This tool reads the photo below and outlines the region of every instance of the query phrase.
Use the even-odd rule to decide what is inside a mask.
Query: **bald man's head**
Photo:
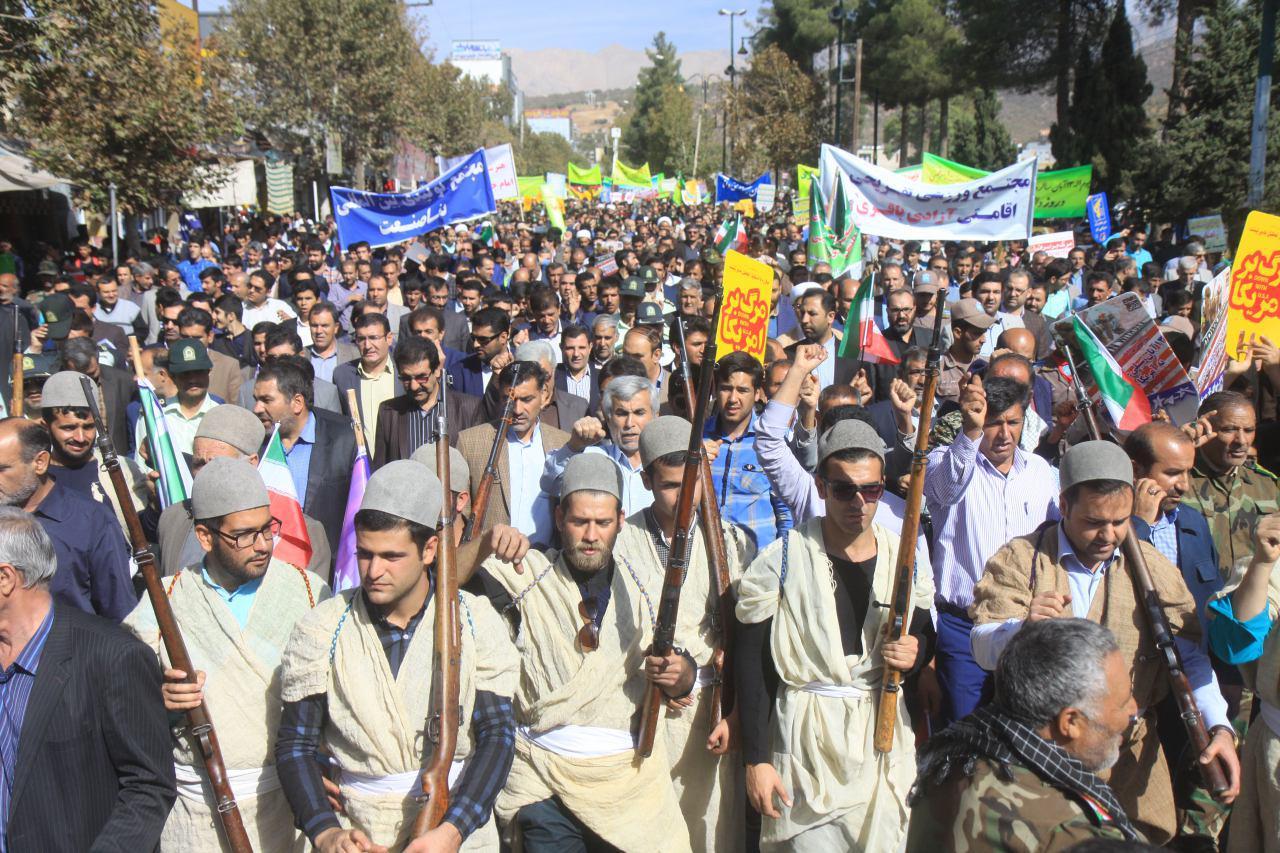
[[[1025,328],[1010,328],[1001,333],[996,344],[996,349],[1008,349],[1028,359],[1034,360],[1036,349],[1036,340],[1034,334]]]
[[[1148,479],[1149,483],[1138,482],[1139,488],[1159,490],[1151,492],[1152,496],[1164,491],[1160,512],[1167,513],[1175,508],[1190,488],[1190,474],[1195,462],[1195,445],[1180,429],[1166,421],[1153,421],[1133,431],[1124,441],[1124,449],[1131,459],[1135,477],[1140,481]]]

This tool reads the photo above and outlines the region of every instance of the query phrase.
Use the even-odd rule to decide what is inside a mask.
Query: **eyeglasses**
[[[472,342],[481,347],[487,346],[499,337],[500,337],[500,334],[496,334],[487,336],[481,336],[473,333],[469,336]]]
[[[830,496],[840,502],[852,502],[856,494],[860,495],[864,503],[872,503],[878,501],[882,497],[885,487],[883,482],[860,484],[839,480],[832,480],[824,477]]]
[[[279,534],[283,524],[279,519],[272,518],[271,522],[264,527],[257,530],[245,531],[234,534],[228,534],[215,527],[208,528],[231,544],[237,549],[245,549],[251,547],[258,538],[262,538],[265,543],[271,543]]]
[[[386,335],[367,335],[367,336],[354,337],[354,342],[358,345],[366,343],[378,343],[385,339]]]
[[[595,651],[599,646],[599,629],[595,621],[595,602],[593,598],[589,606],[587,599],[580,601],[578,605],[578,611],[584,623],[577,634],[577,642],[580,649],[585,652]]]

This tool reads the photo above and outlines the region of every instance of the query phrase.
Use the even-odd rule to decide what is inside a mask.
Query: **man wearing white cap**
[[[1060,467],[1061,521],[1044,523],[1033,532],[1011,540],[987,561],[984,574],[975,588],[970,614],[975,624],[971,637],[974,657],[983,668],[993,669],[1005,644],[1025,622],[1068,615],[1097,622],[1113,632],[1131,674],[1138,715],[1127,733],[1108,781],[1133,824],[1153,843],[1163,844],[1173,836],[1176,819],[1171,782],[1154,723],[1155,707],[1170,693],[1160,653],[1154,647],[1144,612],[1143,594],[1132,579],[1133,568],[1119,547],[1128,533],[1134,498],[1131,460],[1118,445],[1101,440],[1079,443],[1064,454]],[[1213,740],[1200,758],[1215,756],[1222,759],[1230,789],[1223,801],[1229,802],[1239,790],[1239,765],[1227,710],[1207,655],[1200,642],[1202,631],[1193,599],[1178,568],[1149,543],[1140,542],[1141,550],[1197,702]]]
[[[518,832],[528,852],[619,848],[633,853],[689,851],[689,838],[672,783],[663,737],[657,738],[651,756],[640,760],[635,751],[635,733],[641,702],[653,682],[672,700],[689,696],[695,682],[695,665],[688,655],[675,652],[664,658],[648,657],[662,580],[649,563],[637,564],[614,548],[622,524],[620,475],[614,462],[602,454],[581,454],[565,466],[555,518],[563,546],[559,554],[530,550],[514,563],[492,556],[478,573],[488,588],[500,588],[511,600],[505,609],[519,614],[521,669],[515,705],[518,731],[515,762],[495,809],[509,832]]]
[[[301,851],[305,842],[294,825],[275,770],[274,744],[281,705],[279,670],[282,652],[295,622],[330,594],[322,578],[272,558],[272,546],[280,524],[272,517],[267,489],[257,469],[244,459],[217,458],[208,464],[194,480],[192,495],[195,533],[205,554],[166,585],[168,597],[197,675],[195,685],[169,662],[149,598],[144,598],[123,624],[154,650],[165,668],[164,701],[170,714],[186,713],[204,700],[216,725],[221,752],[249,839],[256,850]],[[160,849],[176,851],[219,849],[220,843],[216,804],[191,739],[174,734],[173,749],[179,796],[165,824]]]
[[[763,816],[761,848],[805,851],[900,849],[908,821],[907,794],[915,775],[914,737],[901,690],[897,695],[897,721],[891,752],[879,755],[872,744],[885,666],[910,675],[928,662],[933,631],[929,614],[934,592],[931,574],[917,564],[906,619],[910,630],[904,638],[885,639],[888,611],[876,604],[892,600],[899,539],[873,520],[884,486],[883,442],[873,428],[860,420],[843,420],[820,437],[816,477],[827,514],[811,519],[761,551],[740,581],[736,614],[741,626],[735,649],[738,709],[741,720],[748,800]],[[771,682],[778,684],[771,703]]]
[[[286,648],[281,678],[284,706],[276,749],[282,783],[297,823],[320,853],[352,850],[403,849],[418,811],[422,768],[432,760],[435,741],[428,730],[437,709],[433,703],[435,667],[433,574],[444,489],[431,469],[408,459],[388,463],[371,476],[355,521],[360,585],[323,603],[297,624]],[[461,660],[458,674],[461,723],[449,781],[450,802],[442,823],[417,840],[423,850],[498,851],[498,839],[490,811],[511,765],[512,702],[518,661],[506,627],[486,600],[461,591],[456,606],[461,628]],[[344,809],[341,819],[328,799],[323,752],[341,769],[338,787]]]
[[[692,695],[668,704],[659,731],[664,740],[676,793],[690,828],[690,838],[694,851],[740,850],[744,844],[743,784],[741,762],[736,755],[727,755],[732,739],[728,719],[722,719],[714,730],[710,727],[712,686],[718,675],[712,664],[717,649],[724,647],[718,593],[701,528],[693,531],[690,561],[681,591],[676,634],[699,668]],[[662,416],[650,422],[640,434],[638,443],[644,487],[652,494],[652,504],[628,517],[617,540],[616,553],[635,566],[648,566],[656,586],[663,577],[676,527],[676,511],[692,425],[679,416]],[[740,528],[721,521],[730,581],[735,585],[755,553],[754,545]],[[701,499],[700,483],[695,489],[695,508]]]

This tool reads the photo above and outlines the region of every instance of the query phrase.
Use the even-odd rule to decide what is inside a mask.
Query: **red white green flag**
[[[855,297],[846,320],[838,357],[849,357],[876,364],[896,364],[901,361],[894,353],[881,331],[874,323],[874,303],[871,280],[862,283]]]
[[[716,232],[713,240],[716,251],[722,256],[730,249],[745,252],[747,248],[747,239],[746,232],[742,225],[742,219],[740,213],[731,220],[721,223]]]
[[[310,563],[313,551],[307,530],[300,501],[291,474],[277,425],[259,463],[259,471],[268,490],[272,517],[281,521],[281,530],[276,540],[273,554],[275,558],[300,568],[306,568]]]
[[[1073,318],[1075,334],[1113,424],[1120,430],[1132,430],[1152,420],[1149,401],[1145,393],[1129,376],[1125,375],[1117,361],[1087,325],[1076,314]]]

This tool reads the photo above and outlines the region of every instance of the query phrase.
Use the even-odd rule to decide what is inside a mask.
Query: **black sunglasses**
[[[856,494],[861,496],[864,503],[872,503],[878,501],[882,497],[885,487],[883,482],[860,484],[839,480],[832,480],[824,477],[823,479],[827,486],[830,497],[840,502],[852,502]]]

